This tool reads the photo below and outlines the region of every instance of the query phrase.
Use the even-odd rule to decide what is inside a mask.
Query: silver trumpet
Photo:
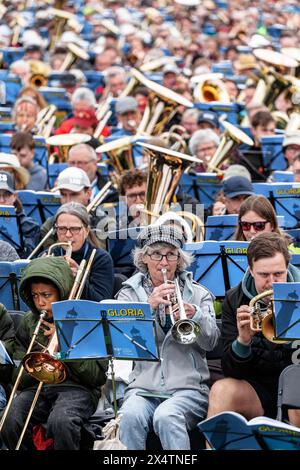
[[[179,318],[176,322],[175,317],[175,312],[170,305],[170,316],[172,324],[171,333],[175,341],[183,345],[187,345],[192,344],[196,341],[200,333],[200,328],[198,324],[194,321],[187,318],[184,307],[183,301],[180,290],[179,284],[177,279],[175,278],[174,282],[175,286],[175,292],[176,300],[178,304]],[[164,283],[167,283],[168,281],[165,267],[161,271],[163,275]],[[170,296],[168,296],[168,300],[171,301]]]

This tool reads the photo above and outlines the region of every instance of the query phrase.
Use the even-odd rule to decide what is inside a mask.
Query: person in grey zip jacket
[[[213,349],[218,341],[219,333],[215,318],[212,294],[193,280],[191,273],[184,270],[191,262],[191,256],[182,251],[184,237],[181,231],[171,226],[161,225],[148,227],[142,231],[139,237],[139,244],[134,253],[134,263],[140,271],[123,283],[123,287],[118,294],[118,300],[126,301],[149,302],[155,319],[158,346],[160,357],[159,362],[141,361],[136,362],[127,387],[121,409],[120,440],[131,450],[145,449],[148,431],[153,430],[159,436],[163,449],[190,450],[188,430],[193,429],[206,415],[208,403],[208,384],[209,374],[205,353]],[[171,330],[172,324],[169,311],[175,288],[173,281],[176,274],[178,280],[187,318],[191,319],[199,326],[200,331],[196,341],[190,344],[181,344],[174,339]],[[166,269],[166,275],[168,282],[164,282],[162,269]],[[177,313],[174,320],[178,319]]]

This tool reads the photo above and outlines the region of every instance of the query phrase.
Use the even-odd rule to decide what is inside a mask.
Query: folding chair
[[[300,384],[300,364],[293,364],[286,367],[281,373],[279,379],[278,387],[277,406],[277,420],[283,421],[287,419],[287,409],[295,409],[300,408],[300,396],[299,392]]]
[[[53,163],[48,165],[48,180],[49,188],[53,188],[56,180],[59,175],[61,172],[62,171],[68,167],[68,164],[66,163]]]

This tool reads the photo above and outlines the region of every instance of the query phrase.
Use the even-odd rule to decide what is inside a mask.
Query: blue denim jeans
[[[120,432],[120,440],[127,446],[128,450],[145,450],[147,435],[150,430],[154,430],[160,439],[163,450],[190,450],[190,443],[188,431],[192,429],[202,420],[206,417],[208,402],[208,388],[204,387],[200,390],[181,390],[174,393],[172,397],[167,399],[143,397],[135,394],[140,390],[136,389],[129,390],[125,395],[125,399],[119,413],[121,415]]]
[[[80,443],[82,426],[95,411],[95,407],[92,400],[90,392],[79,387],[54,385],[55,386],[43,386],[42,390],[36,405],[21,447],[22,450],[34,449],[32,438],[32,429],[35,424],[46,424],[47,438],[54,438],[54,450],[80,450]],[[24,390],[18,395],[14,399],[11,410],[4,425],[2,432],[2,437],[6,445],[10,449],[15,449],[17,443],[34,396],[36,390]]]
[[[0,385],[0,412],[5,408],[7,400],[6,399],[6,394],[4,389],[2,385]]]

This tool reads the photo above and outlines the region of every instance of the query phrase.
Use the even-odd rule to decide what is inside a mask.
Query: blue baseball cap
[[[248,178],[241,176],[233,176],[226,179],[223,183],[223,188],[224,196],[229,198],[233,198],[242,195],[254,195],[254,193],[251,181],[250,182]]]

